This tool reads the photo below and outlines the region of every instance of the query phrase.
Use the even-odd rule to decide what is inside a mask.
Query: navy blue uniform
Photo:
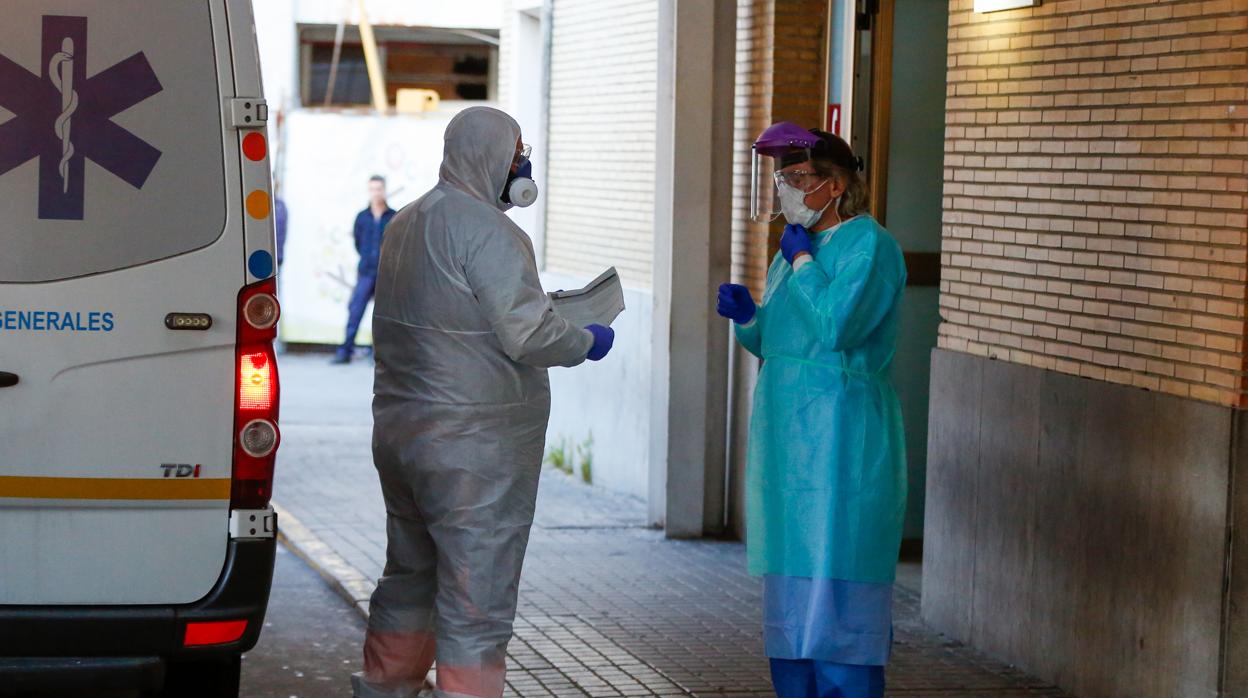
[[[345,339],[338,351],[338,357],[350,357],[354,349],[355,339],[366,308],[374,294],[380,252],[385,227],[397,212],[387,207],[379,218],[375,218],[370,208],[366,208],[357,214],[354,224],[353,233],[355,245],[359,258],[357,282],[349,302],[349,312]]]

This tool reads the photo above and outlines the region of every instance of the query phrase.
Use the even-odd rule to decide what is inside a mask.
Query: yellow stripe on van
[[[21,476],[0,476],[0,498],[62,499],[111,500],[229,500],[231,493],[231,480],[226,478],[180,479],[126,478],[27,477]]]

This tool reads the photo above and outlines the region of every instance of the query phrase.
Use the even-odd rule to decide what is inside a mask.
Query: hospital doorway
[[[871,212],[896,238],[904,252],[909,275],[892,375],[903,407],[908,465],[909,495],[903,536],[902,559],[921,559],[924,513],[931,350],[936,347],[940,320],[939,303],[948,15],[947,3],[928,0],[840,0],[829,4],[828,127],[848,136],[852,148],[863,158],[864,172],[871,188]]]

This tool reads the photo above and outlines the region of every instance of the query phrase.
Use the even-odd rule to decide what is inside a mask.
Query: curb
[[[361,616],[367,621],[369,600],[377,583],[349,563],[288,510],[275,502],[270,502],[279,517],[278,538],[291,552],[304,561],[326,580],[334,591],[351,605]]]

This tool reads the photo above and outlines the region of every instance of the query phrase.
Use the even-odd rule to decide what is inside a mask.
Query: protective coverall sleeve
[[[875,246],[871,244],[864,249],[855,250],[834,277],[830,277],[818,259],[801,265],[789,280],[791,295],[799,310],[800,315],[826,348],[832,351],[842,351],[861,345],[871,334],[892,309],[899,285],[905,281],[886,278],[879,268]]]
[[[744,325],[733,322],[734,333],[739,343],[750,353],[757,357],[762,358],[761,337],[761,327],[760,316],[764,309],[760,306],[752,320]]]
[[[519,363],[544,368],[557,366],[572,367],[584,362],[594,342],[590,331],[576,327],[554,312],[549,298],[541,286],[531,250],[517,236],[505,231],[485,236],[484,241],[469,252],[465,264],[466,278],[486,318],[508,357]]]
[[[355,248],[358,254],[362,254],[363,231],[361,218],[358,214],[353,224],[353,236]]]

